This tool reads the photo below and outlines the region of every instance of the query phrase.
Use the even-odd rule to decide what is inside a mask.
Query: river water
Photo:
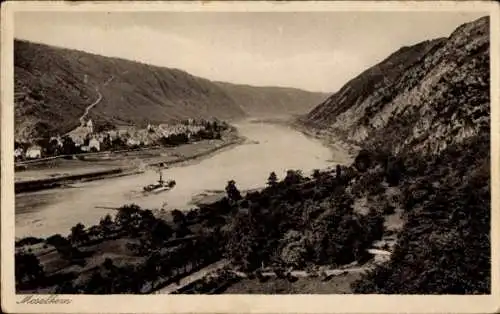
[[[279,178],[283,177],[287,169],[299,169],[308,175],[314,168],[323,168],[346,162],[349,156],[343,151],[335,151],[326,147],[319,141],[306,136],[295,130],[282,125],[244,122],[236,125],[240,133],[248,139],[248,143],[228,149],[199,161],[170,168],[163,171],[164,179],[173,179],[178,183],[172,190],[154,195],[143,196],[141,192],[143,186],[156,182],[158,173],[151,171],[136,175],[75,184],[70,188],[54,189],[16,195],[16,237],[34,236],[45,237],[57,233],[68,234],[71,227],[80,222],[87,226],[95,224],[105,215],[115,211],[107,209],[97,208],[95,206],[114,207],[134,203],[144,208],[188,209],[194,206],[190,204],[194,197],[208,191],[223,190],[228,180],[235,179],[238,189],[243,190],[263,187],[271,171],[275,171]]]

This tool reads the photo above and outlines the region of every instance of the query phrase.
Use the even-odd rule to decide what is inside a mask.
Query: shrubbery
[[[405,162],[413,169],[417,165],[417,171],[412,171],[411,178],[418,183],[404,182],[404,191],[406,198],[405,206],[409,214],[390,264],[379,267],[352,285],[355,293],[440,294],[482,294],[490,292],[490,216],[491,206],[490,202],[489,143],[488,136],[472,138],[463,144],[451,146],[438,156],[417,160],[422,157],[408,155]]]

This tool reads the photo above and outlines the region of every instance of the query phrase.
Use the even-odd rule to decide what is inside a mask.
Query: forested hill
[[[398,205],[404,212],[404,228],[400,234],[391,262],[376,269],[353,286],[356,293],[416,293],[481,294],[490,292],[490,217],[491,212],[490,193],[490,75],[489,17],[484,17],[460,26],[447,38],[432,40],[401,49],[355,78],[304,117],[301,122],[323,134],[355,143],[364,148],[358,157],[375,167],[358,180],[367,188],[378,185],[384,172],[389,183],[400,191],[402,202]],[[374,197],[383,196],[382,190],[373,190]]]
[[[266,107],[265,115],[270,112],[282,114],[305,113],[314,105],[326,97],[320,93],[312,93],[292,89],[242,87],[230,84],[217,83],[191,75],[181,70],[154,66],[116,58],[105,57],[80,51],[49,46],[20,40],[14,42],[15,112],[15,124],[16,140],[24,140],[35,137],[49,136],[55,133],[65,133],[79,125],[79,118],[88,106],[98,102],[89,112],[89,117],[97,124],[133,124],[145,127],[148,123],[164,123],[172,119],[195,118],[209,118],[214,117],[226,120],[237,119],[250,115],[259,115],[262,109]]]

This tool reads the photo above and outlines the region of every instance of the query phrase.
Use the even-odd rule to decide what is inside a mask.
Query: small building
[[[15,160],[18,160],[23,158],[24,156],[24,150],[20,147],[16,149],[15,148],[14,155]]]
[[[93,123],[91,119],[88,120],[86,125],[90,133],[93,133]]]
[[[99,151],[100,151],[100,141],[94,137],[95,138],[90,139],[89,144],[88,146],[90,151],[94,150]]]
[[[128,138],[126,143],[127,143],[128,146],[138,146],[140,145],[140,141],[137,140],[132,138]]]
[[[26,158],[32,159],[41,158],[41,147],[37,145],[32,145],[34,146],[29,147],[26,152]]]
[[[118,138],[118,132],[114,130],[110,130],[112,131],[108,131],[108,134],[111,141],[112,141]]]
[[[76,147],[80,147],[84,145],[84,139],[82,137],[78,137],[76,135],[73,139],[74,142]]]

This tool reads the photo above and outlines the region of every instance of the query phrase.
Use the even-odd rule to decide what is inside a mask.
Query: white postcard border
[[[500,157],[498,143],[500,132],[500,114],[498,104],[500,99],[499,64],[500,49],[498,32],[500,28],[499,7],[496,3],[480,1],[454,2],[391,2],[360,1],[318,2],[239,2],[101,2],[97,1],[84,3],[44,2],[11,2],[2,4],[1,63],[1,126],[1,230],[2,234],[1,279],[2,310],[6,312],[27,313],[190,313],[198,312],[211,313],[386,313],[412,312],[417,313],[491,313],[500,311],[499,252],[500,237],[498,225],[500,218],[498,197]],[[479,296],[410,296],[364,295],[218,295],[211,296],[201,295],[59,295],[51,298],[58,300],[71,300],[66,304],[20,304],[25,295],[15,295],[14,286],[14,194],[13,132],[14,128],[13,101],[13,13],[18,11],[181,11],[200,12],[211,11],[240,12],[251,11],[255,12],[332,11],[480,11],[490,15],[491,41],[490,45],[491,67],[491,176],[492,196],[491,235],[492,257],[492,294]],[[49,296],[36,295],[40,298]]]

